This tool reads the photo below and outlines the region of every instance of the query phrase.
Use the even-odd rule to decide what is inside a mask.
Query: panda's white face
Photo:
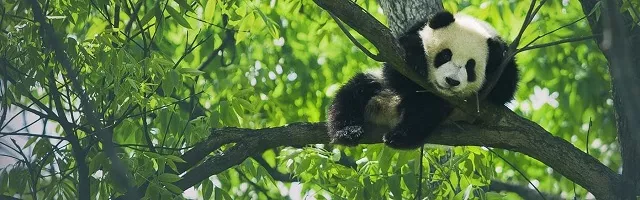
[[[433,29],[428,26],[419,31],[427,56],[428,62],[428,79],[441,94],[448,96],[453,96],[466,97],[476,93],[482,86],[485,80],[485,73],[489,50],[488,44],[487,40],[490,38],[492,33],[483,26],[477,20],[470,17],[459,14],[455,16],[455,21],[447,26]]]

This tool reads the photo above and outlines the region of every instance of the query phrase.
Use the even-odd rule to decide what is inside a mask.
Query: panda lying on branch
[[[328,111],[328,129],[332,142],[351,146],[358,144],[363,135],[368,134],[384,133],[383,141],[388,146],[398,149],[412,149],[422,146],[427,138],[452,112],[454,108],[449,102],[429,92],[400,73],[386,62],[381,71],[357,74],[339,89]],[[485,87],[486,82],[494,78],[489,76],[497,70],[505,58],[508,47],[493,28],[487,23],[471,17],[444,11],[436,14],[427,21],[419,23],[400,36],[399,42],[406,52],[406,61],[411,68],[424,77],[443,95],[464,98],[475,96]],[[512,58],[503,71],[501,76],[487,97],[488,101],[501,106],[511,100],[517,87],[518,71],[515,62]]]

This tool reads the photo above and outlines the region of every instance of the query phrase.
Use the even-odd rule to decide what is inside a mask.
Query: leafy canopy
[[[104,127],[112,134],[118,156],[126,166],[135,187],[148,183],[144,198],[164,198],[184,195],[191,198],[240,199],[296,198],[301,197],[361,199],[378,198],[408,199],[414,197],[419,183],[424,186],[422,196],[469,197],[477,199],[516,198],[513,193],[498,193],[487,190],[492,179],[527,185],[524,174],[542,191],[571,197],[575,194],[582,197],[587,192],[542,163],[518,153],[475,147],[429,147],[421,159],[419,150],[397,151],[378,144],[347,148],[335,145],[317,145],[271,149],[202,182],[186,192],[173,184],[182,178],[175,173],[179,164],[184,162],[180,157],[187,149],[206,139],[212,128],[231,127],[253,128],[273,127],[301,121],[317,122],[326,120],[326,108],[338,87],[356,73],[381,66],[352,44],[327,13],[310,1],[294,0],[279,1],[191,0],[159,1],[131,0],[123,1],[40,1],[47,19],[57,33],[78,77],[71,77],[42,38],[41,24],[36,23],[29,1],[4,0],[0,9],[0,79],[2,83],[2,134],[11,136],[0,138],[3,163],[0,173],[0,194],[25,198],[77,198],[79,184],[89,184],[91,197],[107,198],[121,196],[127,190],[114,179],[111,162],[97,138],[80,102],[81,93],[71,87],[73,79],[77,78]],[[516,55],[523,74],[516,100],[509,105],[517,113],[538,123],[549,131],[583,149],[613,169],[619,169],[621,163],[615,138],[614,119],[605,59],[592,41],[588,40],[526,51]],[[548,1],[526,31],[523,45],[546,33],[533,44],[542,44],[570,37],[592,35],[578,1]],[[527,11],[529,1],[505,1],[456,0],[444,2],[445,8],[454,12],[463,12],[487,21],[509,40],[514,39]],[[374,0],[356,2],[384,23],[386,18]],[[354,31],[350,31],[358,41],[375,53],[375,48]],[[424,179],[418,179],[418,171],[424,171]],[[419,158],[425,162],[424,168],[419,169]],[[89,176],[88,182],[82,182],[82,176]]]

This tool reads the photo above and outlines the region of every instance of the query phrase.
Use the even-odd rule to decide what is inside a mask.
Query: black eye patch
[[[434,62],[435,68],[437,68],[442,65],[451,60],[452,56],[452,53],[450,49],[445,49],[436,54],[436,56]]]
[[[475,65],[476,63],[474,59],[469,59],[471,60],[468,60],[465,66],[466,72],[467,70],[467,80],[470,82],[472,82],[476,80]]]

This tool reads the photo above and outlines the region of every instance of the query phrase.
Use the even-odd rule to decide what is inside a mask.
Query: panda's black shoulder
[[[414,93],[419,90],[423,90],[425,89],[399,72],[389,64],[385,63],[382,69],[382,75],[385,80],[385,83],[389,89],[391,89],[400,95]]]
[[[426,54],[421,37],[420,38],[419,31],[422,30],[426,25],[427,27],[428,20],[426,19],[417,22],[408,29],[399,35],[397,39],[400,46],[404,50],[405,54],[404,58],[408,65],[413,69],[419,74],[426,77],[427,73],[427,65],[426,67],[427,60],[425,56]]]

